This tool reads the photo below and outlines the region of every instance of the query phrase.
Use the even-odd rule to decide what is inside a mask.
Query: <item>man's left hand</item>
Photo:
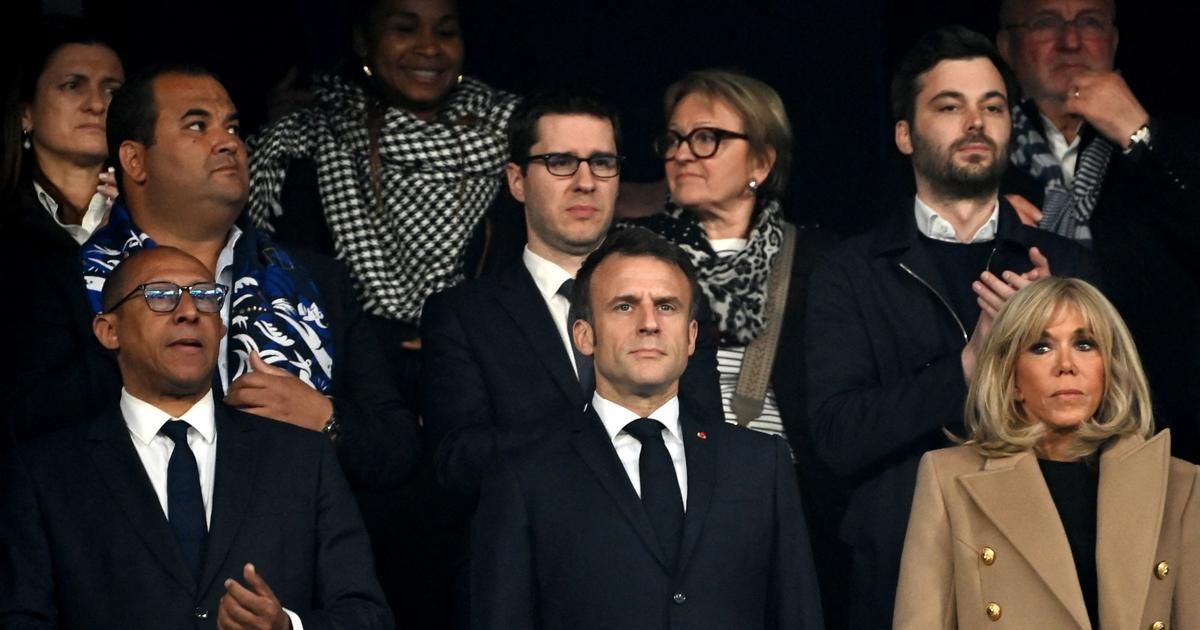
[[[290,618],[264,579],[258,575],[253,564],[248,563],[244,565],[243,576],[249,589],[232,578],[225,580],[226,593],[220,600],[217,623],[219,630],[290,630],[292,626]]]
[[[322,430],[333,413],[333,406],[328,398],[286,370],[268,364],[254,351],[250,356],[251,371],[244,374],[232,383],[224,399],[225,403],[250,413],[317,431]]]
[[[1114,71],[1102,72],[1088,70],[1076,76],[1072,90],[1065,98],[1066,111],[1083,118],[1102,135],[1122,149],[1129,147],[1131,135],[1149,121],[1149,115],[1131,91],[1124,79]]]
[[[1018,291],[1036,280],[1051,276],[1049,261],[1036,246],[1029,250],[1029,258],[1033,268],[1022,274],[1004,270],[998,277],[989,271],[984,271],[979,280],[973,283],[972,287],[977,296],[977,300],[984,314],[992,318],[996,317],[1001,307]]]

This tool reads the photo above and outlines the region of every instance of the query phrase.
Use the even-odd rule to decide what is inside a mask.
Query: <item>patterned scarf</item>
[[[747,345],[763,331],[766,325],[768,276],[775,256],[779,251],[783,242],[782,213],[778,201],[770,201],[757,207],[752,223],[747,246],[731,256],[720,256],[714,251],[696,214],[669,201],[665,212],[619,223],[619,227],[640,226],[652,230],[683,249],[697,270],[700,286],[709,302],[724,345]]]
[[[308,158],[315,160],[321,200],[338,259],[346,261],[353,274],[357,294],[368,313],[416,325],[425,299],[432,293],[460,282],[464,277],[464,258],[468,239],[498,191],[507,154],[506,125],[518,99],[467,77],[453,90],[435,120],[422,121],[406,110],[373,102],[360,85],[340,76],[319,77],[314,88],[314,105],[281,119],[251,141],[249,215],[258,226],[273,232],[272,221],[287,220],[280,199],[287,166],[293,159]],[[379,128],[373,159],[369,127]]]
[[[330,394],[333,385],[332,336],[320,305],[321,294],[307,273],[284,250],[277,248],[267,234],[247,228],[234,246],[233,281],[227,336],[230,382],[249,371],[249,354],[256,351],[265,362],[286,369],[321,393]],[[96,231],[81,249],[83,276],[91,307],[96,314],[102,311],[101,291],[112,270],[133,251],[158,245],[134,225],[126,207],[119,201],[111,211],[107,225]]]
[[[1044,199],[1041,210],[1043,214],[1039,227],[1071,239],[1090,247],[1092,237],[1088,224],[1097,204],[1104,175],[1112,154],[1113,145],[1103,138],[1096,137],[1081,151],[1074,180],[1070,189],[1066,188],[1062,167],[1051,151],[1042,131],[1022,105],[1013,109],[1013,132],[1016,141],[1009,158],[1015,167],[1029,174],[1044,187]]]

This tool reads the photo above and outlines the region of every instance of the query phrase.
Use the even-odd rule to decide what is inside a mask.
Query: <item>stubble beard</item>
[[[912,157],[914,170],[926,179],[941,197],[948,199],[982,199],[996,195],[1007,166],[1008,156],[1008,146],[998,147],[992,139],[981,133],[968,135],[957,140],[945,151],[929,142],[913,129],[912,134],[914,149]],[[954,156],[960,147],[969,143],[985,143],[993,149],[993,158],[990,164],[973,164],[963,165],[955,161]]]

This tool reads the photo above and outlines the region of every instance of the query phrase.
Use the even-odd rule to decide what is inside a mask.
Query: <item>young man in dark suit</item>
[[[117,267],[103,291],[103,312],[94,317],[93,330],[102,347],[115,353],[123,384],[119,398],[94,419],[24,445],[15,454],[5,477],[0,521],[0,626],[80,628],[319,628],[338,627],[391,628],[391,616],[374,575],[367,535],[329,441],[319,434],[233,410],[215,399],[211,384],[225,327],[219,313],[228,291],[199,260],[171,246],[139,250]]]
[[[572,327],[574,345],[594,362],[595,391],[587,410],[562,419],[561,428],[527,447],[499,455],[500,462],[484,482],[472,536],[471,621],[475,630],[628,628],[757,629],[823,628],[820,603],[800,498],[786,444],[781,439],[723,423],[719,415],[680,397],[680,378],[695,347],[698,327],[695,313],[699,290],[687,256],[649,231],[634,228],[613,234],[582,264],[572,302],[580,317]]]

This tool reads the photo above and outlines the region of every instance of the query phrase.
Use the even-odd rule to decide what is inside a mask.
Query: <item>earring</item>
[[[756,180],[751,179],[747,184],[749,189],[752,193],[756,191],[759,185]]]
[[[456,83],[459,84],[461,84],[464,78],[462,74],[458,74],[460,75],[457,75]]]
[[[373,74],[368,65],[364,63],[362,66],[362,70],[365,76],[369,78],[373,76]]]
[[[23,140],[22,145],[25,150],[31,149],[31,137],[32,129],[22,129]]]

